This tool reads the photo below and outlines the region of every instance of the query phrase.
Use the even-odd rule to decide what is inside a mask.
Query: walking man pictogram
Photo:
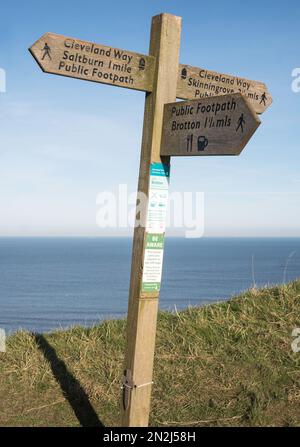
[[[266,104],[267,97],[265,91],[261,96],[260,105],[263,101],[264,107]]]
[[[238,120],[238,124],[236,129],[236,133],[239,129],[240,127],[243,134],[244,129],[243,124],[244,126],[245,122],[244,115],[243,112]]]
[[[44,53],[42,59],[43,61],[45,57],[45,56],[49,56],[48,57],[51,61],[51,50],[47,43],[45,43],[44,48],[41,50],[45,52]]]

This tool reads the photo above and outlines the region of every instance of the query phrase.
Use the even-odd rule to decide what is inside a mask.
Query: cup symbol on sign
[[[197,142],[198,151],[204,151],[208,144],[208,139],[204,136],[199,136]]]

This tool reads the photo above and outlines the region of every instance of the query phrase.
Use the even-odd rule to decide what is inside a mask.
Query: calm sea
[[[128,291],[131,255],[131,239],[123,238],[0,238],[0,327],[10,332],[20,328],[37,331],[46,331],[79,323],[87,326],[105,319],[123,316],[127,310]],[[160,308],[169,310],[185,308],[189,305],[199,305],[226,299],[256,284],[258,286],[281,283],[300,277],[300,238],[276,239],[188,239],[166,238],[163,281],[160,298]]]

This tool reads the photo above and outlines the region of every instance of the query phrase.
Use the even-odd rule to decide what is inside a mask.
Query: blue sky
[[[201,2],[161,1],[127,1],[102,2],[88,0],[84,2],[54,0],[45,3],[35,1],[6,3],[1,6],[0,29],[0,67],[5,69],[7,77],[7,92],[0,95],[0,194],[1,206],[0,235],[108,235],[96,226],[96,195],[103,190],[116,191],[119,183],[127,183],[129,191],[135,191],[137,182],[144,102],[144,93],[45,74],[39,68],[27,50],[44,32],[48,31],[146,54],[148,50],[151,17],[161,12],[172,13],[183,17],[180,62],[265,82],[273,96],[274,104],[261,116],[262,124],[240,156],[236,157],[172,158],[171,191],[203,191],[205,195],[205,236],[300,236],[300,147],[300,94],[292,92],[292,69],[300,67],[299,38],[300,6],[298,1],[279,2],[254,0],[250,2],[228,1]],[[121,235],[125,232],[116,230],[110,234]]]

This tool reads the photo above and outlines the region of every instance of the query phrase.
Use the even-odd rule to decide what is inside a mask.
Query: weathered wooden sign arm
[[[177,102],[165,105],[164,112],[163,128],[161,148],[161,155],[176,156],[186,156],[239,155],[260,124],[260,121],[249,101],[240,93],[227,94],[229,95],[212,96],[197,100]]]
[[[90,81],[150,92],[152,91],[155,62],[154,57],[115,48],[60,35],[52,33],[45,33],[42,37],[35,42],[29,49],[33,57],[44,72],[54,74]]]
[[[199,99],[204,99],[210,96],[226,95],[234,93],[242,93],[252,106],[255,112],[259,114],[263,113],[272,102],[272,98],[265,84],[261,82],[249,80],[244,78],[207,70],[207,69],[181,64],[179,67],[177,83],[177,98],[186,100]]]

